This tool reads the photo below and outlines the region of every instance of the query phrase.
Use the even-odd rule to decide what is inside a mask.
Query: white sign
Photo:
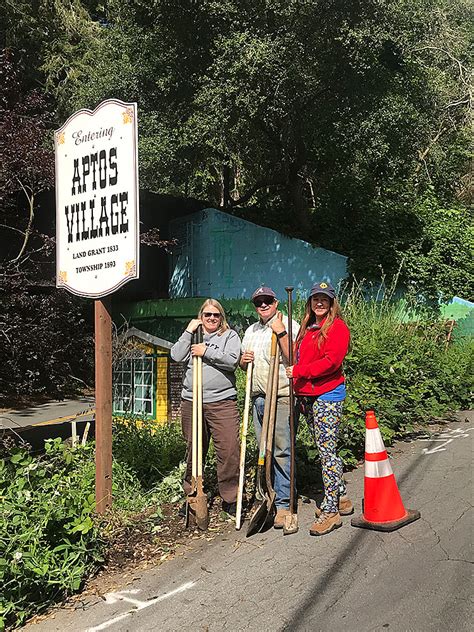
[[[55,134],[56,176],[56,238],[57,242],[56,285],[84,297],[97,298],[110,294],[130,280],[139,278],[138,166],[137,159],[137,104],[110,99],[102,103],[93,111],[83,109],[73,114]]]

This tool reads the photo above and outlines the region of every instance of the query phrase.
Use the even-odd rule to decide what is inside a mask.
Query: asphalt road
[[[438,436],[397,444],[391,451],[393,468],[406,507],[421,510],[421,519],[390,534],[351,528],[349,518],[344,518],[344,527],[323,538],[309,537],[308,529],[312,521],[313,506],[302,505],[299,515],[300,531],[291,537],[274,530],[245,539],[245,533],[232,531],[209,543],[204,539],[183,555],[141,574],[139,579],[99,598],[86,599],[77,610],[57,610],[54,618],[27,627],[28,632],[52,632],[68,630],[84,632],[187,631],[217,632],[224,631],[362,631],[459,631],[472,630],[472,465],[474,422],[472,412],[460,415],[461,421],[449,424]],[[351,495],[360,507],[363,489],[363,467],[347,475]]]
[[[42,425],[55,424],[69,421],[74,418],[78,421],[90,421],[93,417],[95,403],[94,398],[86,397],[76,399],[66,399],[62,401],[52,401],[19,410],[0,412],[0,430],[10,428],[19,429],[32,425]]]

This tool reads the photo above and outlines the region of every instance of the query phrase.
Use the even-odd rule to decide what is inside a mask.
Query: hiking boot
[[[310,535],[315,536],[320,536],[325,535],[338,528],[342,526],[342,521],[339,513],[326,513],[322,512],[318,518],[310,528]]]
[[[341,496],[339,499],[339,515],[344,516],[352,515],[354,511],[354,507],[352,501],[346,496]],[[315,511],[315,515],[317,518],[321,515],[322,511],[320,507],[316,506]]]
[[[289,509],[285,508],[278,508],[277,511],[274,521],[273,525],[274,529],[283,529],[285,522],[285,517],[289,515],[290,515],[290,513]]]
[[[236,515],[236,507],[237,503],[235,502],[230,502],[222,501],[222,511],[226,513],[230,516],[235,517]]]

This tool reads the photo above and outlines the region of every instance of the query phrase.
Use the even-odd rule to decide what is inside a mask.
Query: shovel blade
[[[201,530],[207,530],[209,523],[209,516],[207,500],[207,494],[197,494],[194,496],[188,497],[187,504],[188,509],[187,516],[189,513],[189,526],[197,526]]]
[[[297,514],[291,514],[285,516],[285,522],[283,528],[283,535],[289,535],[298,532],[299,527],[298,526],[298,521]]]
[[[261,531],[268,517],[268,512],[267,503],[264,499],[259,505],[256,510],[251,517],[247,528],[246,537],[249,537]]]
[[[247,530],[246,537],[249,537],[262,531],[266,523],[274,517],[275,509],[274,505],[275,499],[275,491],[270,494],[267,494],[250,519]]]

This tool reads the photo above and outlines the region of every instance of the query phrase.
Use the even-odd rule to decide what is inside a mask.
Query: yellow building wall
[[[156,358],[156,413],[155,417],[157,421],[167,421],[168,417],[168,357],[160,356]]]

